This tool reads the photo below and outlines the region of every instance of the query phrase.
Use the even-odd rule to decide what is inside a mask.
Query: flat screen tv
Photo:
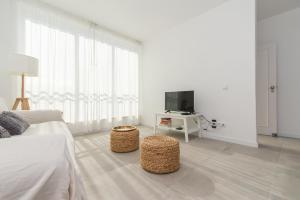
[[[165,110],[168,111],[187,112],[193,113],[194,111],[194,91],[179,91],[177,92],[166,92],[165,95]]]

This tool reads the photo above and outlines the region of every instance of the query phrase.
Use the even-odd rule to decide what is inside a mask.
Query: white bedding
[[[18,136],[6,139],[0,139],[0,199],[11,200],[31,200],[35,199],[40,200],[80,200],[84,199],[85,194],[79,174],[74,156],[74,148],[73,139],[64,122],[47,122],[45,123],[32,125],[22,136]]]

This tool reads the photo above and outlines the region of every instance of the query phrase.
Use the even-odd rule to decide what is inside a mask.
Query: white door
[[[277,133],[277,66],[276,59],[277,61],[276,50],[276,45],[266,45],[258,48],[257,57],[256,78],[256,82],[257,114],[257,130],[258,134],[265,134],[270,135],[273,133]]]

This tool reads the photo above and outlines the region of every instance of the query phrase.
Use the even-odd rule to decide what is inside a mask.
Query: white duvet
[[[0,139],[0,199],[4,200],[83,200],[85,195],[78,171],[74,156],[74,148],[73,139],[66,126],[63,122],[48,122],[40,124],[32,125],[22,136],[18,136],[6,139]]]

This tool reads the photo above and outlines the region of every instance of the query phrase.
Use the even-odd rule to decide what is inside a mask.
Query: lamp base
[[[28,100],[30,99],[26,98],[16,98],[15,102],[13,106],[12,110],[16,110],[18,107],[21,102],[21,109],[24,110],[30,110],[29,102]]]

